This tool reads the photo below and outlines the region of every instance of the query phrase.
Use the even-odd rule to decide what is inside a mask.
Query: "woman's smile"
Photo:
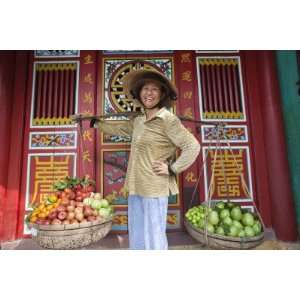
[[[141,90],[140,94],[140,98],[144,106],[149,109],[155,106],[159,103],[161,95],[161,93],[160,86],[155,83],[150,82],[150,83],[145,84]]]

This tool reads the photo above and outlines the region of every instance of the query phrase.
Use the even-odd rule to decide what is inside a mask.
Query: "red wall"
[[[0,117],[1,121],[0,132],[0,139],[2,142],[0,154],[0,240],[2,239],[3,235],[4,208],[6,204],[7,183],[8,183],[7,177],[8,173],[8,163],[9,153],[10,147],[9,140],[11,125],[12,100],[13,96],[14,77],[15,63],[15,52],[9,51],[1,51],[0,54]]]

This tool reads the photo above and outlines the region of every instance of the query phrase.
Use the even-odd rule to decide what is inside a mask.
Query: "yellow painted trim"
[[[238,65],[238,59],[236,58],[199,58],[199,63],[200,65],[204,65],[208,66],[210,65],[215,66],[224,65],[222,66]]]
[[[72,70],[76,70],[77,68],[77,64],[75,63],[66,63],[62,62],[60,63],[37,63],[36,66],[36,71],[55,71]]]
[[[48,117],[50,118],[34,118],[32,122],[34,126],[40,125],[38,126],[56,125],[68,125],[72,124],[72,120],[71,119],[67,117],[59,118],[52,118]]]

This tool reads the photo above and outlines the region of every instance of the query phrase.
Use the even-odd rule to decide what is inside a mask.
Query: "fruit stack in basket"
[[[42,202],[34,206],[32,212],[27,216],[26,221],[31,224],[46,225],[73,224],[84,223],[94,221],[102,221],[104,222],[112,218],[113,214],[113,208],[109,202],[105,199],[102,199],[101,193],[94,193],[95,189],[95,183],[86,176],[81,179],[77,178],[72,178],[66,177],[65,180],[55,183],[54,186],[56,192],[50,195]]]
[[[257,214],[251,212],[237,204],[229,201],[227,202],[219,201],[212,209],[205,203],[194,207],[188,210],[185,216],[187,220],[195,229],[206,230],[210,234],[215,234],[224,236],[244,238],[248,238],[260,235],[263,231],[263,226]]]

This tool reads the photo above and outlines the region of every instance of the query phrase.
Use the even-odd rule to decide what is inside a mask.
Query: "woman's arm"
[[[177,160],[170,166],[171,170],[175,173],[179,173],[187,169],[196,159],[200,151],[200,145],[196,138],[184,127],[180,121],[177,116],[173,115],[166,119],[165,130],[167,135],[173,144],[177,147],[181,149],[181,153]]]
[[[98,128],[106,134],[127,137],[132,137],[134,119],[129,119],[131,120],[121,121],[117,121],[99,120],[94,124],[94,128]]]

